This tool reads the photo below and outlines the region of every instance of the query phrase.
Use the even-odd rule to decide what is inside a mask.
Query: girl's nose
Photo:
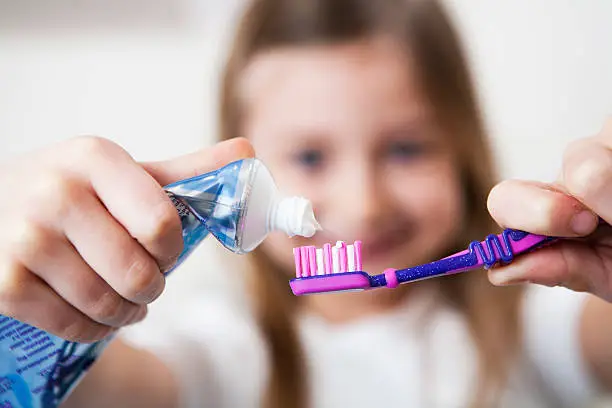
[[[354,165],[347,165],[341,173],[336,173],[334,187],[331,192],[333,198],[334,218],[338,217],[334,222],[341,220],[344,225],[343,230],[358,231],[368,230],[383,220],[385,216],[388,198],[384,181],[384,175],[378,175],[377,171],[372,166],[352,164]]]

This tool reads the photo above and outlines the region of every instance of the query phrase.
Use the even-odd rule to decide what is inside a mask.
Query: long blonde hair
[[[481,239],[496,228],[488,215],[485,204],[487,195],[495,180],[491,155],[479,113],[470,77],[457,36],[441,5],[436,0],[255,0],[250,5],[240,24],[224,74],[222,87],[220,120],[221,134],[226,138],[238,136],[242,117],[238,84],[241,73],[255,55],[265,50],[314,44],[332,44],[350,42],[381,34],[390,36],[413,55],[425,94],[434,108],[439,123],[443,125],[457,156],[462,179],[466,211],[464,215],[465,225],[453,249],[464,249],[471,240]],[[474,272],[438,279],[439,294],[465,318],[478,353],[479,368],[473,406],[482,406],[501,390],[518,347],[520,335],[518,314],[521,291],[519,287],[497,288],[490,285],[484,273]],[[271,372],[263,405],[269,408],[306,408],[309,404],[303,352],[295,325],[297,299],[290,293],[286,275],[259,249],[250,256],[258,278],[253,280],[253,293],[261,331],[267,341],[271,364]]]

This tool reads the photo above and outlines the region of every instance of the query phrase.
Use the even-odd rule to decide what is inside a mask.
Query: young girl
[[[483,238],[495,228],[484,204],[494,181],[491,160],[466,66],[455,33],[437,1],[407,0],[258,0],[251,5],[240,27],[224,79],[221,134],[246,136],[273,173],[281,190],[310,197],[324,231],[308,241],[272,235],[248,258],[253,263],[245,289],[253,294],[253,313],[239,305],[208,298],[182,304],[184,312],[162,326],[144,323],[136,328],[146,336],[128,335],[111,345],[65,405],[77,407],[139,406],[284,407],[453,407],[476,406],[530,407],[580,406],[595,394],[597,381],[612,387],[605,374],[611,364],[594,366],[586,350],[581,332],[591,298],[562,290],[527,290],[523,286],[492,287],[483,272],[473,272],[412,284],[393,290],[296,298],[290,294],[288,281],[293,272],[292,247],[308,244],[320,246],[326,242],[363,240],[364,270],[373,272],[423,263],[466,248],[470,241]],[[140,319],[143,314],[140,309],[116,327]],[[143,241],[150,254],[160,249]],[[156,167],[146,167],[154,176]]]
[[[471,240],[480,239],[492,230],[493,224],[484,204],[495,177],[464,60],[449,22],[436,2],[288,1],[261,1],[254,3],[241,25],[225,75],[221,135],[243,135],[251,140],[259,157],[269,166],[282,190],[311,198],[324,231],[311,244],[360,239],[364,241],[364,270],[373,271],[423,263],[467,247]],[[260,328],[268,347],[271,370],[266,394],[267,407],[306,406],[308,399],[315,406],[372,406],[381,395],[371,389],[392,389],[389,406],[431,406],[466,405],[469,400],[481,401],[503,384],[519,350],[521,287],[494,289],[481,272],[404,287],[399,290],[295,299],[287,289],[287,280],[293,271],[292,247],[308,243],[274,235],[253,254],[256,272],[253,279]],[[366,358],[376,347],[390,356]],[[464,346],[471,336],[475,347],[468,351]],[[453,339],[447,345],[439,344],[440,336]],[[382,363],[393,355],[397,364]],[[380,330],[398,332],[375,336]],[[458,359],[468,353],[468,363]],[[349,368],[338,368],[352,360]],[[341,328],[337,335],[331,324]]]

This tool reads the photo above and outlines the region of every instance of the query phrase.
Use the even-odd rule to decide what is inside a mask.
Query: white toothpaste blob
[[[318,231],[322,229],[315,217],[311,202],[303,197],[287,197],[280,200],[272,211],[273,220],[271,220],[274,228],[283,231],[289,236],[293,236],[297,235],[305,237],[312,237]]]

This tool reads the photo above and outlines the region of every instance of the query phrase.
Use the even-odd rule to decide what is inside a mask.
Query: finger
[[[41,278],[52,289],[74,307],[94,321],[108,326],[119,327],[135,322],[143,318],[146,312],[146,306],[139,306],[123,298],[89,267],[65,237],[61,236],[56,232],[41,228],[31,229],[36,236],[27,238],[26,234],[32,235],[32,232],[21,234],[22,238],[21,242],[25,244],[13,249],[14,256],[29,270]]]
[[[67,340],[85,343],[96,341],[101,339],[112,333],[115,329],[94,321],[87,317],[65,301],[38,277],[28,271],[22,266],[17,263],[12,264],[0,271],[0,311],[4,315],[29,324]]]
[[[595,138],[601,142],[603,144],[609,148],[612,149],[612,116],[605,121],[605,122],[601,130],[597,136]]]
[[[166,270],[174,264],[182,249],[183,243],[180,220],[174,205],[158,183],[119,146],[107,140],[94,137],[86,137],[73,142],[73,154],[81,156],[74,165],[84,176],[109,212],[155,259],[162,270]]]
[[[181,180],[200,175],[219,168],[234,161],[241,159],[254,157],[254,151],[252,146],[248,140],[243,138],[233,138],[197,152],[166,161],[145,163],[141,163],[147,172],[162,185],[166,185]]]
[[[601,142],[601,138],[588,138],[572,143],[568,148],[564,156],[562,174],[562,182],[569,193],[609,223],[612,223],[612,150]]]
[[[492,216],[501,226],[523,230],[537,234],[565,237],[572,237],[583,236],[593,232],[598,223],[598,217],[578,200],[566,194],[554,186],[536,182],[510,180],[501,183],[494,187],[490,193],[487,205]]]
[[[96,197],[90,194],[83,194],[80,201],[80,205],[73,208],[63,222],[64,233],[69,241],[89,266],[93,270],[119,294],[125,299],[138,304],[150,303],[162,293],[165,285],[165,279],[156,262],[147,252],[106,210]]]
[[[518,258],[508,265],[489,270],[489,280],[496,285],[504,285],[517,283],[528,282],[549,286],[563,286],[575,291],[588,291],[608,300],[612,300],[612,286],[609,276],[609,269],[612,265],[608,265],[605,257],[610,255],[599,254],[583,242],[571,241],[565,241],[546,248],[540,249],[527,256]]]

